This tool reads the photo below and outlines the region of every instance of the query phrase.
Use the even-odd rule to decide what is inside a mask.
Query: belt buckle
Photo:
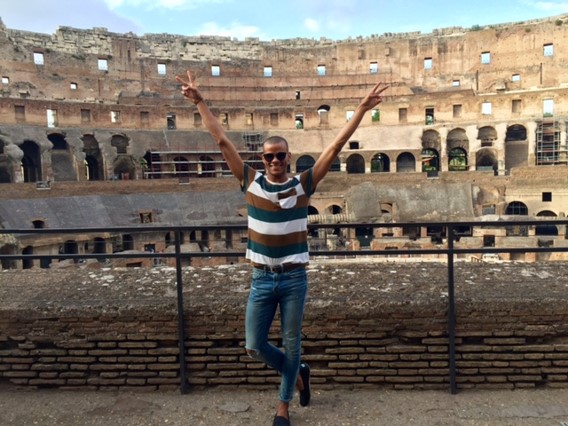
[[[286,268],[282,265],[263,265],[263,268],[262,268],[265,272],[276,273],[283,273],[285,269]]]

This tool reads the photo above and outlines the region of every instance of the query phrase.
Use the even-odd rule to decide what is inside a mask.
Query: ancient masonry
[[[174,78],[191,68],[209,103],[246,161],[259,167],[259,144],[267,135],[280,134],[288,139],[293,154],[292,173],[311,166],[323,148],[350,116],[358,101],[378,80],[390,84],[385,101],[365,119],[314,196],[310,208],[311,222],[476,220],[482,218],[564,217],[567,209],[567,130],[568,102],[564,65],[568,60],[568,14],[547,19],[464,29],[457,27],[435,30],[430,34],[400,33],[337,41],[305,39],[262,41],[256,39],[236,40],[224,37],[188,37],[164,34],[135,35],[111,33],[102,27],[86,31],[62,26],[52,36],[6,28],[0,21],[0,181],[3,185],[4,208],[1,214],[4,228],[88,226],[107,216],[107,227],[140,223],[182,224],[218,224],[242,221],[242,216],[217,205],[226,197],[221,190],[229,172],[194,106],[183,99]],[[167,249],[172,240],[158,237],[142,240],[134,236],[101,235],[84,241],[6,241],[0,248],[0,253],[69,253]],[[339,235],[338,242],[320,238],[317,244],[355,248],[374,240],[375,248],[401,246],[411,239],[424,248],[443,239],[443,230],[424,227],[393,229],[388,237],[401,237],[399,241],[380,242],[383,234],[367,230]],[[464,230],[462,244],[477,246],[491,245],[508,237],[531,237],[529,245],[566,243],[564,226],[508,229],[506,233]],[[186,189],[170,184],[169,201],[133,197],[128,208],[117,213],[111,200],[100,195],[122,193],[128,180],[139,182],[135,193],[155,192],[158,180],[187,184]],[[189,202],[178,194],[187,191],[208,193],[198,200],[192,199],[196,212],[188,217],[174,207]],[[186,241],[199,242],[199,249],[217,249],[207,235],[188,235]],[[238,248],[244,235],[225,233],[219,238]],[[85,198],[65,198],[85,193],[99,198],[90,201],[106,213],[90,208]],[[60,210],[78,213],[72,222]],[[43,210],[29,199],[45,199]],[[118,179],[123,185],[108,185]]]
[[[116,252],[172,252],[174,245],[173,233],[152,231],[152,225],[195,226],[245,224],[241,194],[193,105],[184,100],[174,77],[191,68],[208,102],[246,162],[260,167],[259,146],[264,137],[277,133],[288,139],[292,153],[291,173],[307,169],[350,116],[360,99],[378,80],[390,84],[385,101],[364,120],[311,200],[310,222],[338,225],[332,235],[319,228],[310,233],[310,246],[344,250],[442,247],[446,240],[444,227],[427,225],[340,229],[343,222],[382,224],[464,220],[456,247],[567,247],[565,225],[538,225],[539,218],[563,218],[568,208],[567,92],[568,14],[542,20],[469,28],[446,28],[427,33],[388,34],[339,41],[302,39],[265,41],[155,34],[142,36],[61,27],[52,36],[9,29],[0,22],[0,233],[0,382],[23,386],[102,389],[176,389],[180,383],[175,271],[149,257],[104,263],[91,259],[62,259],[68,255],[103,255]],[[448,387],[447,267],[444,263],[412,264],[402,254],[396,263],[342,265],[313,263],[310,267],[310,300],[305,322],[304,356],[313,366],[315,386],[382,386],[419,389]],[[564,262],[531,262],[567,260],[562,252],[503,254],[504,263],[462,263],[457,269],[457,364],[459,388],[567,387],[568,380],[568,327]],[[223,253],[218,265],[183,264],[188,336],[182,346],[191,385],[274,387],[279,379],[243,355],[243,303],[251,271]],[[227,228],[210,232],[205,228],[180,234],[184,253],[243,250],[247,235]],[[144,226],[141,232],[11,235],[11,231],[93,227]],[[470,227],[468,221],[534,219],[536,226]],[[21,254],[44,256],[39,259],[8,259]]]

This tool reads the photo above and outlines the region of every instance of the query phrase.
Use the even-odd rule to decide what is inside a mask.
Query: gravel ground
[[[4,386],[0,391],[0,422],[1,426],[53,425],[64,426],[79,425],[92,426],[123,425],[139,426],[148,425],[236,425],[271,425],[277,391],[228,390],[219,388],[192,391],[185,395],[175,392],[157,392],[147,393],[38,390],[20,390]],[[296,399],[291,406],[292,425],[341,425],[345,426],[386,425],[491,425],[500,426],[547,425],[568,426],[568,392],[564,389],[528,390],[464,390],[455,395],[442,391],[402,391],[361,389],[317,391],[313,391],[313,403],[305,408],[299,406]]]

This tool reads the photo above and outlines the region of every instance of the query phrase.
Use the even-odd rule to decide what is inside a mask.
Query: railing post
[[[448,278],[448,336],[449,340],[448,355],[449,363],[450,385],[450,394],[457,394],[456,373],[455,344],[455,334],[456,320],[455,305],[454,282],[454,242],[455,234],[453,225],[448,225],[447,245],[448,251],[447,256]]]
[[[183,286],[181,250],[181,238],[180,231],[178,228],[175,232],[175,249],[177,296],[178,318],[178,334],[179,356],[180,388],[180,392],[183,394],[187,393],[188,389],[187,382],[187,377],[185,341],[185,324],[183,292]]]

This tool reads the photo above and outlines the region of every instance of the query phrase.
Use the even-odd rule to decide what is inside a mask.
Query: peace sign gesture
[[[183,96],[187,98],[195,105],[196,105],[203,101],[203,98],[201,94],[198,90],[195,84],[193,75],[188,69],[187,74],[187,80],[184,80],[181,76],[176,76],[176,81],[182,84],[182,92]]]
[[[389,88],[389,86],[381,82],[378,82],[362,101],[360,105],[367,111],[371,109],[381,103],[383,98],[382,94],[385,90]]]

